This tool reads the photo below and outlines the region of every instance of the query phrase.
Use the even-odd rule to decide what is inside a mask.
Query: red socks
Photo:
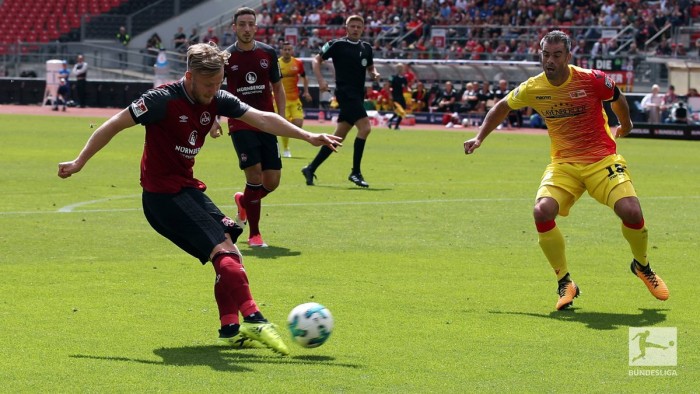
[[[213,260],[213,264],[216,274],[216,280],[214,288],[215,297],[218,307],[222,326],[230,324],[239,324],[239,312],[245,316],[255,313],[259,310],[250,292],[248,279],[243,266],[240,261],[240,256],[232,252],[223,252],[216,255]]]
[[[250,236],[260,234],[259,228],[259,224],[261,213],[261,199],[270,193],[270,191],[264,188],[263,185],[256,185],[246,184],[246,186],[242,200],[247,215],[248,223],[250,230]]]

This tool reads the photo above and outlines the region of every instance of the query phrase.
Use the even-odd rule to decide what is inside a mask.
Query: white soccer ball
[[[320,346],[327,341],[334,327],[334,321],[331,312],[321,304],[312,302],[299,305],[294,308],[288,316],[287,323],[293,340],[300,345],[307,348],[312,348]]]

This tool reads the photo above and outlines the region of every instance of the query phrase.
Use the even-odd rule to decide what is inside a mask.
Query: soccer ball
[[[306,303],[297,306],[292,310],[288,316],[287,322],[291,335],[295,342],[304,347],[309,348],[314,348],[319,346],[327,341],[333,329],[334,323],[332,315],[328,309],[322,305],[317,303]]]

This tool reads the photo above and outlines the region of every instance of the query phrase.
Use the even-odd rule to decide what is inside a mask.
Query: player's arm
[[[367,72],[368,72],[371,79],[375,81],[379,80],[380,76],[380,74],[376,69],[374,65],[373,64],[367,67]]]
[[[303,91],[304,91],[302,96],[306,101],[310,101],[313,99],[312,98],[309,91],[309,83],[308,78],[305,73],[303,76],[301,76],[302,81],[303,85]]]
[[[312,69],[317,80],[319,86],[319,90],[322,92],[330,90],[328,84],[323,77],[321,71],[321,65],[324,60],[320,54],[317,54],[312,60]]]
[[[274,112],[261,111],[254,108],[250,107],[239,119],[250,125],[266,132],[277,136],[294,138],[304,140],[315,146],[325,145],[335,151],[337,146],[341,146],[342,138],[334,135],[310,133],[294,125]]]
[[[126,108],[112,117],[99,127],[95,131],[91,136],[77,158],[71,161],[59,163],[58,168],[58,176],[62,178],[66,178],[80,171],[88,161],[99,151],[109,143],[114,136],[124,129],[134,126],[136,123],[132,117],[128,108]]]
[[[615,92],[611,104],[611,108],[619,120],[620,125],[617,129],[615,136],[618,138],[628,135],[632,129],[633,125],[631,119],[628,102],[623,94],[616,85],[615,87]]]
[[[470,154],[474,152],[494,129],[505,120],[511,110],[512,110],[508,104],[507,100],[501,100],[488,111],[483,122],[479,128],[478,134],[473,138],[464,142],[464,148],[465,154]]]
[[[278,110],[278,114],[285,119],[286,105],[286,96],[282,82],[280,80],[272,84],[272,87],[274,95],[274,99]]]

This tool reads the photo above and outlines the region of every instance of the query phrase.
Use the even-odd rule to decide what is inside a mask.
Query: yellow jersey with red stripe
[[[292,56],[289,62],[285,62],[281,56],[278,60],[280,66],[282,78],[281,80],[285,93],[287,101],[293,101],[299,99],[299,89],[298,87],[299,77],[305,77],[305,72],[303,62]]]
[[[585,69],[569,64],[570,74],[568,80],[560,86],[551,86],[544,73],[528,79],[507,95],[507,104],[513,109],[532,107],[545,121],[551,141],[550,155],[553,163],[592,163],[616,153],[616,143],[608,125],[608,119],[603,106],[603,101],[610,101],[614,96],[615,82],[602,71]]]

